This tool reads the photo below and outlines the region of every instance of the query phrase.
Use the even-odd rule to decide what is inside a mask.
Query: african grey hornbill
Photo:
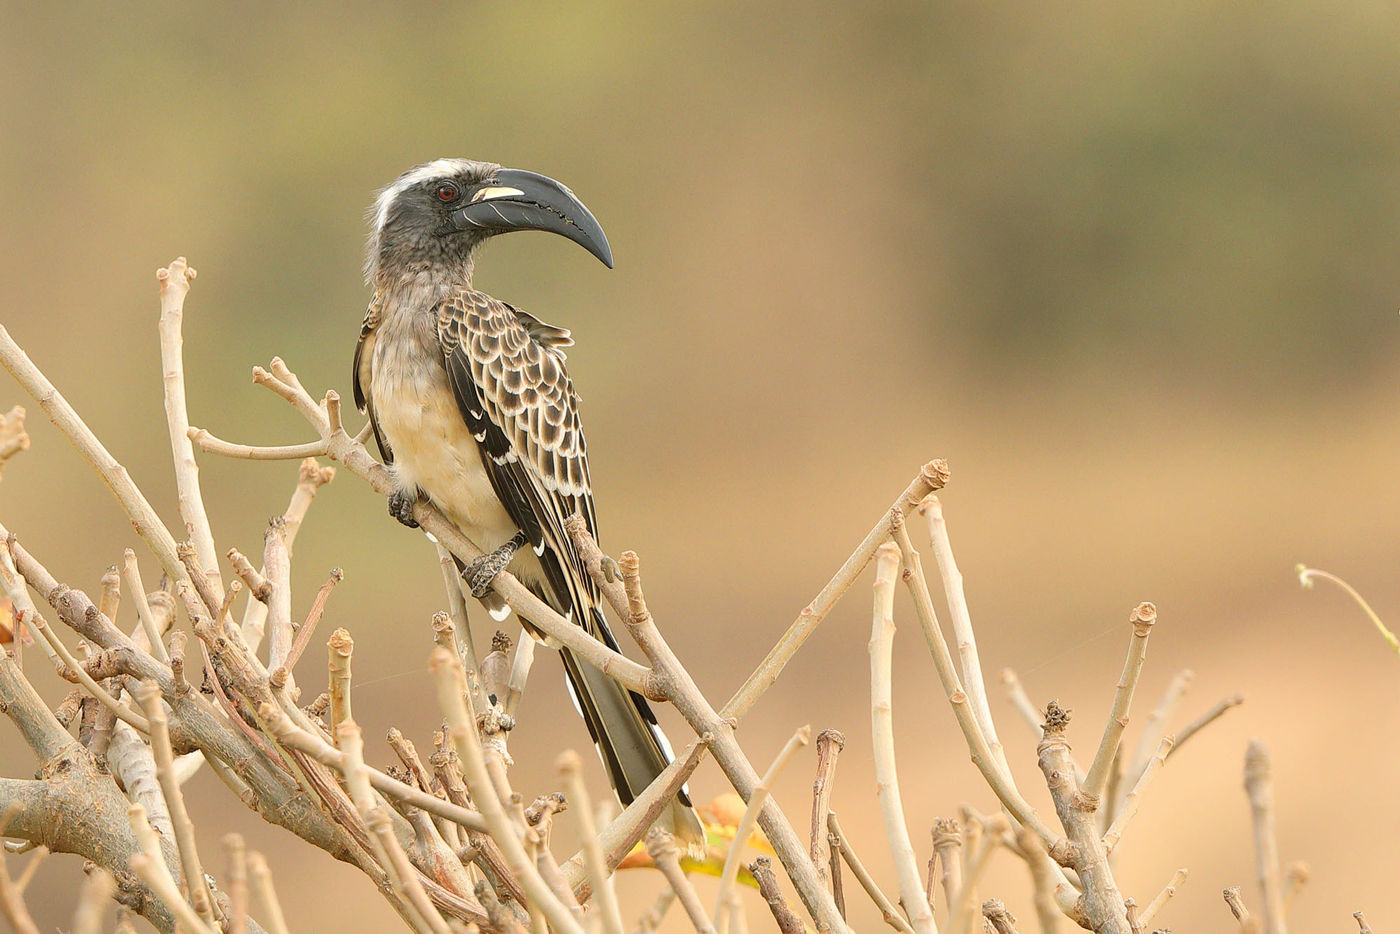
[[[380,193],[374,208],[366,265],[366,279],[375,290],[355,352],[353,377],[355,404],[369,415],[383,460],[390,465],[397,485],[389,512],[412,527],[412,503],[424,496],[488,553],[462,568],[463,577],[498,621],[510,611],[491,589],[490,580],[505,567],[560,613],[617,649],[599,606],[599,594],[563,527],[566,517],[579,512],[595,536],[597,529],[578,398],[565,368],[564,348],[573,345],[570,333],[472,288],[474,253],[490,236],[516,230],[544,230],[567,236],[611,268],[611,251],[603,231],[587,208],[561,184],[541,175],[463,159],[442,159],[412,168]],[[619,798],[628,803],[666,766],[671,753],[647,703],[565,649],[561,650],[570,692],[588,725]],[[663,818],[687,842],[704,842],[703,829],[685,797]]]

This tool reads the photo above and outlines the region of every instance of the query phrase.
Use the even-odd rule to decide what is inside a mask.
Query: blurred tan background
[[[186,311],[191,420],[233,439],[286,444],[307,436],[289,408],[248,382],[249,367],[281,353],[311,388],[349,391],[349,363],[367,293],[360,280],[363,216],[375,190],[409,165],[446,154],[486,158],[561,178],[598,214],[617,254],[612,273],[563,239],[523,234],[494,242],[479,265],[478,285],[574,332],[571,369],[584,396],[604,546],[641,552],[652,608],[711,699],[724,700],[925,459],[946,455],[955,478],[944,498],[990,681],[1014,665],[1039,703],[1054,696],[1075,710],[1079,755],[1091,755],[1123,656],[1128,610],[1149,598],[1161,609],[1135,723],[1179,668],[1197,673],[1176,726],[1236,690],[1248,700],[1170,761],[1122,845],[1121,884],[1143,903],[1182,865],[1192,877],[1158,923],[1179,930],[1226,930],[1221,888],[1240,883],[1257,909],[1241,764],[1247,738],[1264,736],[1275,756],[1280,848],[1315,871],[1291,918],[1296,930],[1344,929],[1361,907],[1379,931],[1399,925],[1400,662],[1336,590],[1300,591],[1291,571],[1299,560],[1344,574],[1398,625],[1400,234],[1400,13],[1392,4],[1307,1],[1272,4],[524,4],[6,5],[0,21],[0,318],[102,436],[171,522],[177,522],[161,405],[153,269],[184,253],[201,272]],[[395,724],[423,745],[437,717],[422,674],[441,585],[429,545],[388,519],[382,501],[346,475],[322,492],[296,545],[298,614],[333,564],[346,570],[326,623],[355,633],[356,709],[373,737]],[[861,580],[742,728],[760,768],[801,722],[847,732],[835,804],[876,873],[895,887],[874,805],[868,720],[869,580]],[[0,516],[63,580],[89,589],[135,536],[96,479],[30,403],[34,448],[5,471]],[[965,802],[992,809],[943,702],[909,606],[900,596],[895,718],[911,835],[924,859],[930,823]],[[193,781],[195,814],[212,858],[220,834],[239,828],[272,857],[294,931],[368,932],[392,927],[392,914],[361,876],[240,812],[207,772]],[[296,467],[203,458],[202,478],[219,544],[256,550],[266,517],[283,510]],[[529,795],[554,788],[553,753],[589,744],[547,653],[539,657],[514,743],[516,785]],[[997,691],[995,712],[1022,783],[1045,809],[1031,739]],[[75,858],[44,867],[33,904],[49,931],[65,921]],[[1022,867],[1003,855],[983,884],[1034,929]],[[805,827],[813,758],[792,764],[776,793]],[[4,774],[30,775],[33,762],[7,722],[0,729]],[[630,922],[662,884],[643,871],[622,881]],[[700,800],[724,788],[708,763],[692,783]],[[853,892],[856,929],[877,930],[878,919]],[[6,377],[0,407],[28,401]],[[57,699],[58,680],[32,664],[41,688]],[[299,677],[318,683],[314,652]],[[753,898],[753,929],[769,923]]]

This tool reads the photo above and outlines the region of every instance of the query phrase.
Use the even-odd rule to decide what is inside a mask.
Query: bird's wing
[[[591,629],[591,608],[598,605],[598,593],[562,524],[570,514],[581,513],[591,533],[597,531],[578,396],[565,369],[563,353],[557,348],[571,342],[566,331],[550,327],[483,293],[463,289],[439,305],[437,326],[449,379],[461,413],[479,445],[494,491],[541,559],[557,608]]]
[[[354,356],[352,371],[352,386],[354,402],[359,411],[368,415],[383,462],[390,465],[393,461],[393,455],[377,424],[371,402],[370,389],[372,377],[373,346],[377,336],[376,331],[380,318],[377,296],[371,303],[364,318]]]

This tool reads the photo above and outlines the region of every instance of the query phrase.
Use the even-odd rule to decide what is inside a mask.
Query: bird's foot
[[[494,578],[505,569],[518,551],[528,543],[524,533],[518,532],[514,537],[493,551],[477,558],[463,568],[461,575],[468,585],[473,596],[479,599],[491,591]]]
[[[601,571],[606,582],[610,584],[622,579],[622,573],[620,568],[616,561],[610,556],[604,554],[600,560]]]
[[[400,491],[396,491],[388,497],[388,513],[402,524],[410,528],[419,528],[419,523],[413,516],[413,508],[420,498],[416,495],[410,496]]]

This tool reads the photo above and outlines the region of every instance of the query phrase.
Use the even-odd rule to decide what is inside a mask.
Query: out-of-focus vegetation
[[[1394,826],[1396,694],[1392,661],[1342,602],[1298,594],[1289,573],[1298,559],[1341,571],[1389,617],[1397,603],[1400,267],[1400,9],[1385,3],[1270,4],[585,4],[7,5],[0,15],[0,318],[164,507],[172,502],[160,412],[152,270],[182,252],[200,269],[186,328],[191,419],[231,438],[300,441],[296,420],[247,385],[248,366],[283,353],[311,388],[348,389],[349,360],[367,293],[359,278],[364,211],[376,189],[411,164],[446,154],[487,158],[560,177],[596,211],[617,253],[612,273],[560,238],[522,234],[493,243],[480,265],[479,285],[575,332],[569,364],[584,396],[604,546],[643,553],[652,607],[710,695],[724,697],[924,459],[947,455],[955,478],[945,498],[989,670],[1016,665],[1035,697],[1098,711],[1120,658],[1115,626],[1139,599],[1162,607],[1149,693],[1189,664],[1199,705],[1242,689],[1248,704],[1164,771],[1138,831],[1155,846],[1125,856],[1131,890],[1152,891],[1180,864],[1193,872],[1163,924],[1205,930],[1225,922],[1217,892],[1250,876],[1237,763],[1248,734],[1266,735],[1274,751],[1283,848],[1314,863],[1314,881],[1294,907],[1299,928],[1319,929],[1362,907],[1378,930],[1400,923],[1400,902],[1387,879],[1400,851],[1376,826]],[[330,565],[346,567],[341,606],[387,621],[353,626],[369,657],[394,660],[392,670],[357,672],[361,689],[420,704],[425,621],[442,599],[431,551],[387,518],[378,499],[348,483],[327,488],[296,548],[307,600]],[[92,588],[125,524],[100,486],[31,408],[35,449],[7,469],[0,497],[5,522],[73,584]],[[864,597],[828,621],[788,677],[814,690],[768,698],[744,725],[778,742],[800,721],[847,732],[843,794],[870,774],[862,695]],[[974,783],[950,722],[897,721],[906,779],[915,846]],[[295,468],[203,459],[206,498],[220,539],[255,547],[266,516],[283,509]],[[929,673],[914,653],[896,653],[897,710],[928,709]],[[568,704],[545,655],[520,716],[553,718]],[[350,886],[317,917],[349,932],[385,909]],[[1092,672],[1046,650],[1066,637],[1100,648]],[[551,775],[551,749],[520,749],[519,774]],[[992,871],[985,885],[1015,902],[1020,877]],[[1014,765],[1032,768],[1030,746],[1007,738]],[[256,846],[275,848],[275,832],[248,826]]]

